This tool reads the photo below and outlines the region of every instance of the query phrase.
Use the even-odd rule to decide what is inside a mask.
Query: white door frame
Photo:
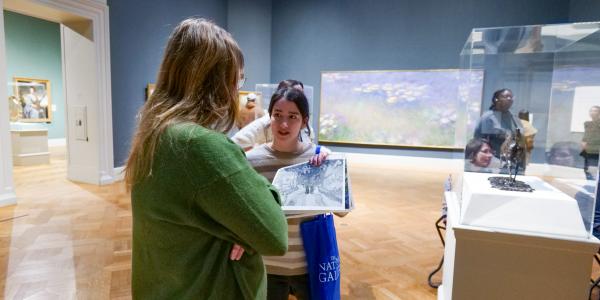
[[[88,112],[97,114],[99,133],[98,148],[100,169],[97,175],[97,184],[102,185],[111,183],[115,181],[113,153],[112,109],[110,63],[109,16],[106,0],[17,0],[24,5],[29,6],[33,5],[78,16],[92,21],[92,33],[96,54],[97,75],[98,83],[98,112]],[[11,140],[8,107],[5,101],[0,107],[0,206],[8,205],[16,203],[12,173]],[[4,15],[2,10],[0,14],[0,83],[7,83],[6,72],[6,52],[4,28]],[[8,99],[8,88],[6,84],[0,84],[0,99]],[[11,0],[0,0],[0,4],[4,7],[5,2]]]

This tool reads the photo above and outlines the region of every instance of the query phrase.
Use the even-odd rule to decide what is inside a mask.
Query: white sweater
[[[270,126],[271,119],[268,113],[264,115],[264,116],[253,121],[233,135],[232,140],[241,147],[245,149],[246,148],[253,147],[273,141],[273,137],[272,132]],[[311,136],[309,136],[306,130],[302,130],[301,135],[302,141],[311,142]],[[312,127],[311,130],[312,133]]]

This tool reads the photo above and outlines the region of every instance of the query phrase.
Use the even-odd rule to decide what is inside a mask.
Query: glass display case
[[[456,173],[454,186],[460,201],[460,224],[487,228],[497,231],[581,239],[589,238],[593,233],[594,216],[598,177],[598,153],[600,149],[600,23],[567,24],[473,29],[461,53],[459,101],[456,136],[457,144],[466,150],[456,156],[465,162]],[[473,85],[481,81],[482,75],[484,84],[482,90],[472,89]]]

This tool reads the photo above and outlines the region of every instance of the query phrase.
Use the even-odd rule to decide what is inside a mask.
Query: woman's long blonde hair
[[[243,68],[243,55],[238,45],[228,32],[208,20],[191,18],[183,21],[176,27],[170,36],[159,72],[154,92],[142,108],[140,114],[140,119],[125,168],[125,181],[129,187],[151,175],[153,159],[161,135],[170,124],[192,122],[211,129],[224,132],[230,129],[233,125],[238,113],[238,84],[240,73]]]

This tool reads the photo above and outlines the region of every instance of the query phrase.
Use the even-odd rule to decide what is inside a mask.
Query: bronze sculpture
[[[509,191],[528,192],[532,192],[535,190],[531,186],[522,181],[515,180],[519,170],[519,169],[523,167],[524,162],[525,150],[523,142],[523,138],[520,129],[516,128],[514,134],[508,134],[504,143],[501,148],[501,158],[508,172],[508,177],[504,177],[497,176],[488,178],[493,188]]]

